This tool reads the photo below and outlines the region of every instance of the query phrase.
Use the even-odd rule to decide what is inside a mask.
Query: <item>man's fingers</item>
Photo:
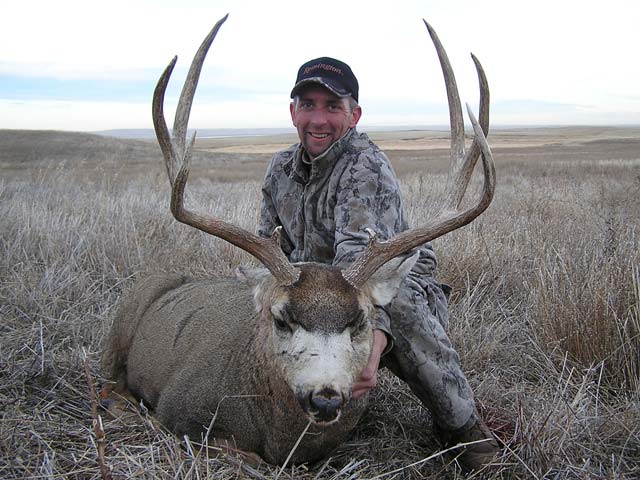
[[[362,390],[354,390],[352,394],[352,398],[353,400],[357,400],[363,396],[369,390],[365,389],[360,389]]]
[[[369,361],[361,373],[360,377],[353,387],[352,394],[352,398],[357,399],[364,395],[371,389],[375,387],[377,383],[377,372],[380,360],[380,356],[387,343],[386,335],[381,330],[374,330],[374,342]]]
[[[360,380],[360,382],[367,382],[374,378],[377,371],[377,366],[375,365],[368,364],[365,368],[361,373]]]
[[[377,378],[375,375],[371,378],[366,380],[362,377],[354,386],[352,392],[352,398],[356,400],[361,397],[365,394],[370,390],[376,386],[377,382]]]
[[[369,386],[363,386],[355,388],[352,392],[352,398],[356,400],[363,396],[372,389],[375,385],[376,384]]]

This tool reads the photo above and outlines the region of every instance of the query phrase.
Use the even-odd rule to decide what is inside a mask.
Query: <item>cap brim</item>
[[[318,84],[326,88],[336,95],[342,98],[346,97],[351,96],[351,93],[339,87],[329,80],[321,77],[313,77],[302,80],[295,85],[291,91],[290,98],[294,98],[299,92],[302,88],[308,85],[313,84]]]

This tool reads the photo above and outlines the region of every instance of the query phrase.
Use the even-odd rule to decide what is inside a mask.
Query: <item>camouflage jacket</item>
[[[324,153],[310,162],[302,146],[297,144],[275,154],[267,170],[262,189],[262,200],[258,235],[269,237],[277,226],[283,226],[282,248],[292,262],[314,261],[344,267],[351,263],[366,246],[369,238],[364,228],[372,228],[381,239],[388,239],[407,229],[397,177],[386,155],[364,134],[351,129]],[[429,243],[420,247],[421,254],[410,275],[419,284],[423,284],[425,276],[433,278],[437,260]],[[390,318],[380,310],[374,320],[374,326],[390,334]],[[420,288],[414,280],[408,284]]]

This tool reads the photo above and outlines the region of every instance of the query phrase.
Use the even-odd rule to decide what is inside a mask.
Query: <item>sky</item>
[[[514,0],[325,0],[318,2],[295,0],[110,0],[20,0],[3,4],[0,36],[0,128],[86,131],[151,128],[151,98],[157,79],[173,56],[180,57],[167,92],[165,110],[169,126],[187,69],[201,41],[219,18],[229,13],[205,61],[189,124],[190,128],[277,128],[290,126],[289,96],[299,65],[310,59],[326,55],[348,62],[358,78],[363,115],[360,124],[365,127],[446,125],[448,121],[446,95],[438,60],[422,19],[426,19],[436,30],[451,60],[462,99],[477,110],[478,94],[477,77],[469,53],[474,52],[486,71],[491,91],[491,123],[495,126],[526,125],[603,125],[640,124],[640,3],[636,0],[539,0],[533,3]]]

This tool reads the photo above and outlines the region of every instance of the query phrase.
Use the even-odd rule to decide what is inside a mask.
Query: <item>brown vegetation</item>
[[[640,129],[534,129],[492,132],[490,136],[499,176],[495,202],[475,223],[436,241],[441,280],[454,286],[451,333],[487,420],[506,444],[499,466],[481,478],[637,478],[640,474],[640,264],[638,229],[640,218]],[[103,428],[94,428],[91,397],[84,368],[86,354],[90,379],[97,388],[102,380],[97,366],[102,342],[119,296],[140,276],[154,271],[185,272],[199,276],[228,274],[236,265],[254,262],[249,256],[229,245],[174,222],[168,210],[169,192],[159,150],[153,143],[56,132],[1,131],[0,136],[0,209],[2,262],[0,268],[0,478],[99,478],[98,450],[103,449],[104,464],[115,478],[276,478],[279,470],[270,466],[248,467],[232,456],[209,458],[192,444],[163,431],[142,412],[123,419],[111,419],[98,409]],[[368,412],[350,440],[323,463],[285,468],[278,478],[455,478],[459,475],[448,456],[435,455],[441,448],[431,434],[429,417],[406,387],[385,373]],[[260,183],[270,152],[219,151],[213,141],[199,142],[188,202],[251,230],[255,225]],[[403,182],[406,207],[414,225],[424,221],[445,181],[447,150],[440,131],[373,134],[386,148]],[[268,139],[273,148],[287,140]],[[410,149],[417,141],[424,150]]]

